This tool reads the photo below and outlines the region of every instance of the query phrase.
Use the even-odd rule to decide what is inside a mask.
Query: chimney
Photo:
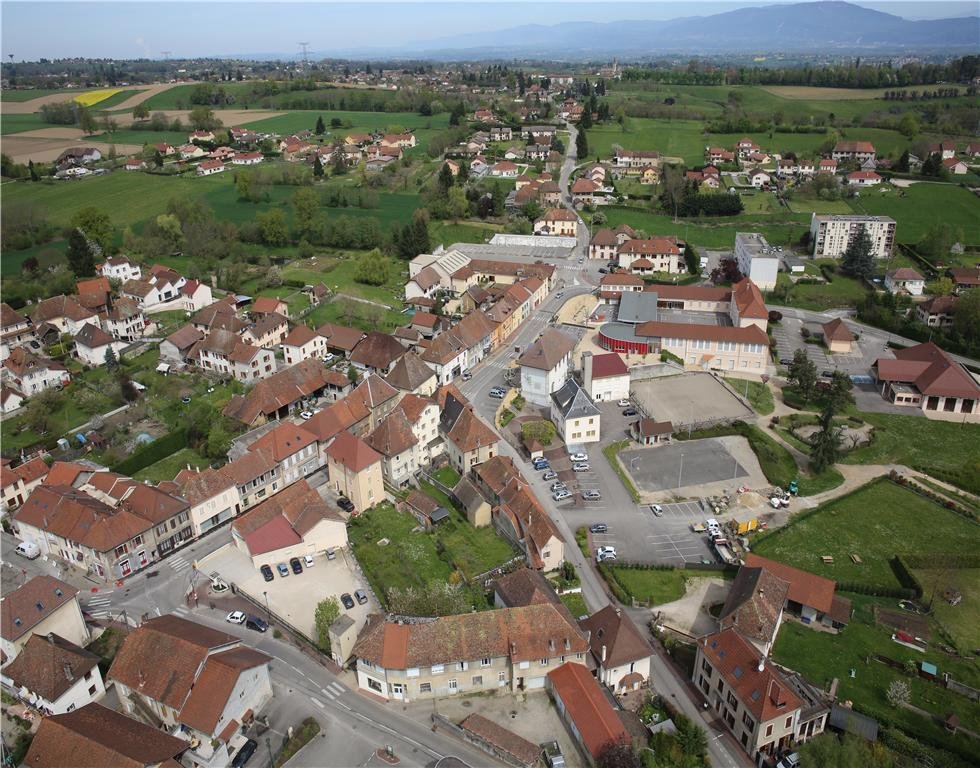
[[[757,669],[757,671],[761,673],[764,671],[765,667],[765,659],[764,657],[760,657]]]
[[[570,651],[571,647],[570,640],[567,636],[564,640],[564,647],[566,651]]]
[[[592,352],[582,352],[582,372],[583,388],[589,393],[591,393],[592,387]]]
[[[604,643],[602,646],[601,653],[601,661],[603,664],[606,662],[607,654],[607,647]]]
[[[53,645],[55,644],[55,637],[53,633],[49,632],[46,637],[47,637],[48,642]]]
[[[68,661],[63,663],[63,668],[66,679],[70,682],[74,680],[74,676],[72,670],[71,665]]]

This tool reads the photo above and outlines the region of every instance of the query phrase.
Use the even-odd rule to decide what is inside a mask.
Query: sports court
[[[637,487],[644,492],[652,492],[696,486],[723,481],[736,481],[740,478],[748,477],[749,473],[730,452],[722,440],[718,438],[705,439],[679,442],[655,448],[625,451],[620,454],[621,462]]]
[[[631,389],[635,400],[647,415],[659,421],[670,421],[678,429],[727,421],[750,418],[753,414],[736,396],[711,374],[704,372],[692,372],[677,375],[651,379],[631,381]]]

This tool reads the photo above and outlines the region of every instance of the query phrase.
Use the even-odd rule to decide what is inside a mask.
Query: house
[[[551,604],[532,605],[427,619],[405,623],[378,615],[370,616],[353,650],[359,689],[389,700],[404,701],[438,698],[459,693],[491,692],[503,689],[513,692],[544,689],[547,672],[566,662],[579,666],[589,675],[584,665],[588,642],[564,608]]]
[[[629,370],[618,353],[610,353],[594,355],[590,352],[583,352],[581,364],[583,387],[588,395],[596,402],[603,401],[616,401],[622,399],[628,399],[630,395],[630,379]]]
[[[576,344],[575,339],[556,329],[549,328],[531,344],[517,360],[521,370],[521,393],[528,402],[543,406],[550,405],[550,395],[562,386],[568,377],[571,354]]]
[[[419,465],[427,465],[437,456],[443,453],[445,446],[444,442],[439,433],[440,415],[440,408],[434,399],[407,392],[399,401],[397,405],[391,413],[401,412],[407,420],[412,432],[417,440]]]
[[[124,164],[124,169],[127,171],[138,171],[142,170],[146,167],[146,163],[138,155],[127,159]]]
[[[927,151],[929,155],[935,154],[939,154],[941,160],[945,161],[954,158],[956,153],[956,142],[950,139],[947,139],[937,143],[929,143],[927,146]]]
[[[105,707],[98,703],[91,703],[78,709],[42,719],[22,765],[40,768],[75,768],[79,763],[79,756],[84,755],[86,761],[93,765],[116,766],[120,768],[174,768],[179,765],[177,758],[188,750],[188,742]]]
[[[431,531],[434,527],[450,518],[449,511],[442,507],[431,497],[417,490],[411,489],[402,504],[405,511],[415,517],[421,527]]]
[[[71,377],[67,368],[59,362],[31,353],[24,347],[19,346],[12,348],[9,355],[2,363],[3,379],[24,397],[29,397],[39,392],[52,388],[61,388],[70,383]]]
[[[974,158],[980,157],[980,142],[970,142],[967,146],[965,154],[969,157]]]
[[[4,385],[0,387],[0,413],[6,414],[14,412],[21,407],[25,399],[22,393],[11,387]]]
[[[749,279],[762,291],[772,291],[776,286],[780,258],[776,248],[771,246],[763,235],[756,233],[737,232],[735,238],[734,257],[740,272]]]
[[[287,420],[281,422],[272,429],[262,435],[248,446],[248,451],[266,451],[277,462],[283,487],[311,475],[323,465],[319,452],[316,436],[299,424]]]
[[[52,576],[40,575],[27,580],[22,586],[6,593],[0,604],[0,647],[6,660],[15,659],[34,635],[46,638],[51,633],[78,646],[86,646],[90,641],[90,635],[79,604],[78,589]]]
[[[197,344],[205,338],[205,333],[192,325],[188,323],[178,330],[166,337],[160,344],[160,360],[175,365],[183,365],[191,361],[191,354]]]
[[[926,415],[956,414],[960,417],[980,413],[980,386],[968,371],[931,341],[894,351],[895,358],[880,358],[871,366],[883,397],[895,405],[919,407]]]
[[[760,147],[750,139],[746,137],[741,138],[736,145],[736,150],[740,157],[747,156],[759,151]]]
[[[589,395],[574,378],[569,378],[560,388],[551,394],[551,418],[564,442],[569,446],[587,443],[598,442],[600,438],[600,411],[593,403]]]
[[[838,258],[844,254],[863,229],[871,241],[873,255],[877,258],[889,258],[893,252],[895,241],[896,222],[891,217],[859,215],[825,215],[811,214],[810,237],[813,256]]]
[[[0,363],[9,356],[11,348],[18,346],[25,346],[36,337],[34,330],[27,318],[14,310],[7,303],[0,303]]]
[[[847,184],[851,186],[864,187],[876,186],[881,184],[882,177],[873,171],[864,170],[850,172],[847,176]]]
[[[307,360],[277,372],[267,378],[259,380],[245,396],[233,396],[224,409],[223,414],[250,426],[256,426],[269,420],[283,418],[303,400],[329,393],[341,392],[351,385],[347,376],[324,367],[320,360]]]
[[[199,130],[195,130],[188,136],[188,142],[206,142],[210,143],[215,141],[215,134],[211,131]]]
[[[102,320],[104,328],[113,338],[128,342],[135,341],[142,338],[147,326],[146,318],[138,303],[134,300],[123,297],[114,301],[112,308],[102,315]]]
[[[419,441],[412,429],[411,425],[403,411],[396,409],[389,414],[372,432],[365,437],[366,443],[383,457],[383,474],[388,483],[396,487],[403,487],[413,480],[423,466],[423,457],[419,449]]]
[[[733,163],[735,160],[735,154],[732,152],[720,147],[708,147],[705,153],[707,161],[712,164]]]
[[[325,355],[325,339],[306,325],[297,325],[282,339],[281,345],[286,365],[294,365],[308,359]]]
[[[789,585],[783,609],[798,617],[803,624],[819,623],[826,629],[838,629],[850,622],[851,604],[849,600],[836,594],[836,586],[835,581],[750,553],[746,557],[744,567],[765,569],[784,581]]]
[[[719,630],[734,628],[745,639],[752,643],[765,658],[768,654],[774,642],[783,618],[783,610],[789,591],[789,583],[765,567],[741,566],[718,616]]]
[[[765,657],[733,627],[699,638],[692,680],[750,757],[759,765],[762,759],[774,758],[793,743],[800,720],[803,703],[779,670],[767,663]]]
[[[656,151],[639,151],[619,148],[614,151],[612,162],[613,166],[624,168],[640,168],[652,166],[659,166],[661,159],[660,153]]]
[[[674,274],[680,272],[682,267],[681,254],[676,239],[669,237],[655,237],[644,239],[627,239],[618,247],[617,254],[618,264],[621,269],[634,271],[659,272]]]
[[[949,173],[953,175],[963,175],[969,172],[969,166],[964,161],[953,158],[948,159],[943,159],[942,164],[944,169]]]
[[[248,166],[260,164],[263,160],[263,153],[256,151],[249,151],[245,152],[235,152],[230,161],[232,165],[244,166]]]
[[[147,619],[128,634],[116,653],[107,677],[116,685],[122,710],[127,714],[142,716],[148,713],[165,727],[184,736],[189,741],[184,759],[199,765],[227,764],[232,756],[229,742],[243,724],[248,724],[273,697],[269,666],[273,657],[246,646],[238,637],[172,614]]]
[[[973,288],[980,287],[980,265],[973,267],[953,267],[947,270],[948,276],[953,280],[956,290],[959,292]]]
[[[19,507],[31,492],[45,479],[49,472],[49,468],[46,462],[39,456],[13,467],[5,458],[0,466],[0,485],[2,485],[2,497],[0,497],[0,512],[5,512]]]
[[[164,157],[170,156],[176,153],[177,150],[171,145],[168,143],[164,142],[152,145],[155,151],[160,153]]]
[[[140,265],[138,263],[130,262],[128,258],[121,256],[119,257],[110,257],[104,262],[96,266],[96,273],[111,280],[117,280],[121,282],[132,279],[140,279],[142,274]]]
[[[107,356],[111,350],[112,355],[117,361],[121,350],[128,346],[125,342],[117,341],[99,327],[91,324],[86,324],[74,338],[75,346],[75,356],[86,364],[92,367],[99,367],[107,364]]]
[[[187,468],[181,470],[174,479],[181,496],[190,504],[189,515],[194,536],[199,537],[233,519],[241,511],[241,496],[238,491],[238,483],[226,467],[216,469],[207,468],[203,470]]]
[[[935,296],[925,302],[918,304],[915,309],[917,320],[930,327],[946,328],[952,325],[955,308],[960,298],[953,296]]]
[[[534,222],[534,234],[568,236],[574,238],[577,234],[577,227],[578,217],[570,211],[564,208],[548,208],[541,217]]]
[[[658,422],[651,418],[642,417],[630,423],[630,435],[632,439],[642,445],[652,445],[660,443],[670,442],[674,429],[671,421]]]
[[[384,380],[395,389],[424,396],[431,396],[435,391],[438,385],[437,373],[416,354],[406,354],[397,361]]]
[[[284,341],[289,330],[288,320],[283,315],[276,313],[262,315],[242,333],[242,340],[250,344],[261,347],[276,348]]]
[[[913,296],[919,296],[923,294],[925,285],[925,278],[914,269],[906,267],[904,267],[887,272],[884,281],[884,288],[891,293],[895,294],[903,292]]]
[[[513,133],[511,127],[507,126],[491,126],[489,133],[490,140],[495,142],[502,141],[511,141],[513,137]]]
[[[338,510],[327,505],[316,491],[301,479],[281,490],[243,513],[232,522],[231,530],[233,543],[244,554],[251,558],[255,568],[271,560],[285,561],[293,557],[300,557],[333,548],[344,548],[347,544],[347,533],[345,523]]]
[[[757,189],[764,189],[768,188],[771,182],[771,175],[758,167],[750,172],[749,179],[752,186]]]
[[[600,188],[599,184],[587,178],[578,178],[572,185],[570,190],[574,200],[577,205],[588,205],[593,204],[596,200],[596,194]]]
[[[286,301],[276,297],[258,296],[253,302],[249,310],[250,314],[255,318],[260,318],[266,315],[277,314],[285,318],[289,318],[289,307]]]
[[[75,296],[58,295],[38,302],[30,316],[31,321],[35,329],[39,329],[45,323],[52,324],[59,334],[67,333],[74,336],[87,321],[97,325],[99,322],[97,313],[83,306]]]
[[[183,144],[177,150],[180,160],[191,160],[203,157],[207,154],[205,149],[195,144]]]
[[[350,499],[358,510],[366,510],[385,499],[382,475],[382,463],[383,457],[360,438],[344,430],[339,434],[326,450],[329,484],[335,490]]]
[[[450,394],[442,407],[440,419],[440,430],[446,442],[446,450],[451,465],[463,474],[479,464],[497,455],[499,438],[496,432],[478,417],[469,403],[460,400],[454,395]]]
[[[501,178],[516,178],[518,174],[518,166],[514,163],[506,160],[495,163],[490,169],[490,176]]]
[[[876,159],[876,151],[874,145],[869,142],[861,141],[842,141],[837,142],[834,147],[831,154],[832,159],[836,161],[847,160],[855,160],[861,164],[870,161],[874,162]]]
[[[819,162],[818,169],[818,173],[836,174],[838,166],[837,160],[830,158],[822,158]]]
[[[824,343],[830,353],[842,353],[849,354],[852,350],[856,338],[854,334],[840,318],[834,318],[834,319],[822,325]]]
[[[498,608],[510,608],[536,604],[543,604],[547,603],[559,605],[561,601],[550,581],[539,571],[533,568],[521,567],[514,571],[499,577],[493,581],[494,597],[494,605]]]
[[[349,357],[352,364],[361,369],[381,375],[385,375],[389,373],[394,365],[408,350],[395,338],[389,334],[370,330],[354,348]]]
[[[59,167],[67,166],[86,165],[101,160],[102,154],[100,150],[94,147],[82,147],[76,146],[64,150],[58,157],[55,162]]]
[[[214,330],[202,341],[197,346],[195,351],[201,368],[206,372],[212,372],[220,376],[230,376],[239,381],[247,383],[271,376],[275,371],[276,363],[273,351],[245,343],[233,332],[222,330]]]
[[[612,605],[607,606],[579,622],[580,627],[588,633],[591,652],[596,669],[596,678],[617,694],[638,690],[650,680],[650,662],[653,649],[628,616]]]
[[[37,710],[48,715],[59,715],[100,700],[105,696],[105,687],[99,667],[99,656],[50,631],[47,635],[31,634],[18,656],[4,667],[0,674],[6,686],[15,691],[18,698]]]
[[[581,664],[567,662],[547,674],[547,685],[559,714],[590,765],[595,765],[603,751],[610,746],[631,744],[631,737],[594,677]]]

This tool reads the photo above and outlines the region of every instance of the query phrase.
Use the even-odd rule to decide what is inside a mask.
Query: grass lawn
[[[875,464],[898,463],[910,466],[957,485],[975,493],[980,492],[980,426],[933,420],[921,417],[892,414],[859,413],[860,417],[875,427],[874,439],[871,444],[848,453],[841,461],[851,464]]]
[[[42,88],[12,89],[4,88],[0,93],[0,103],[7,102],[24,102],[40,97],[63,93],[67,99],[81,94],[87,92],[76,89],[46,89]]]
[[[430,223],[430,234],[433,241],[448,246],[456,242],[477,243],[485,243],[499,230],[491,225],[473,222],[463,222],[455,224],[447,221],[434,221]]]
[[[835,214],[852,214],[854,211],[851,205],[845,200],[826,200],[809,197],[794,197],[789,201],[790,209],[794,212],[800,213]]]
[[[937,220],[949,224],[955,229],[962,228],[965,243],[980,243],[980,201],[966,189],[954,184],[943,184],[922,182],[903,190],[892,189],[888,194],[871,193],[854,202],[855,209],[869,214],[890,216],[898,222],[896,237],[899,242],[916,243]]]
[[[933,615],[938,623],[947,631],[958,648],[965,653],[980,646],[980,569],[919,569],[912,571],[924,588],[924,599],[931,597],[935,588],[935,598],[932,602]],[[961,594],[961,601],[955,607],[942,597],[945,590],[954,590]]]
[[[65,259],[67,252],[67,240],[60,239],[22,250],[4,249],[0,255],[0,271],[8,274],[19,272],[24,262],[31,257],[36,258],[40,267],[44,269],[60,263]]]
[[[787,296],[780,295],[778,299],[770,298],[772,303],[817,311],[835,307],[848,307],[855,306],[865,298],[867,290],[858,280],[839,274],[835,275],[833,282],[826,283],[794,284],[786,272],[780,272],[777,277],[777,289],[781,290],[786,286],[790,287]]]
[[[675,569],[664,570],[658,569],[635,569],[602,565],[599,570],[607,579],[615,582],[625,594],[639,602],[649,602],[650,608],[674,601],[683,596],[685,591],[685,579],[681,570]]]
[[[190,448],[185,448],[141,470],[134,475],[134,479],[141,481],[146,480],[157,482],[168,480],[173,480],[177,473],[188,465],[202,469],[210,467],[211,461]]]
[[[498,534],[492,526],[475,528],[466,519],[464,514],[454,506],[449,498],[434,486],[424,481],[419,481],[420,489],[435,500],[450,512],[451,518],[437,527],[434,532],[435,539],[441,543],[445,550],[445,557],[468,579],[494,569],[513,557],[515,553],[510,544]]]
[[[747,398],[753,409],[761,415],[768,415],[772,413],[775,407],[773,394],[767,385],[759,381],[729,377],[725,377],[725,381],[735,390]]]
[[[932,502],[885,479],[881,478],[851,493],[827,503],[781,529],[757,536],[751,548],[759,554],[835,580],[891,587],[901,586],[887,561],[897,554],[974,552],[977,539],[976,525]],[[825,564],[820,558],[828,554],[834,558],[833,564]],[[858,555],[863,562],[857,565],[851,559],[852,554]]]
[[[432,473],[434,477],[444,485],[451,488],[455,486],[458,482],[460,478],[459,474],[453,467],[446,465],[439,468]]]
[[[589,612],[584,599],[580,593],[568,593],[560,596],[561,601],[569,610],[572,616],[576,618],[583,616],[587,616]]]
[[[630,445],[630,440],[623,440],[606,445],[602,450],[603,454],[614,470],[633,500],[638,503],[640,499],[639,493],[632,481],[628,473],[622,467],[618,459],[618,454]]]

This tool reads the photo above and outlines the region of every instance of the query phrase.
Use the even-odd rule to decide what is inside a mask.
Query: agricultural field
[[[701,163],[707,142],[701,121],[636,118],[627,118],[624,128],[614,122],[594,127],[588,130],[589,156],[608,157],[612,156],[612,145],[617,144],[625,148],[636,150],[656,150],[665,156],[681,158],[690,167]]]
[[[140,91],[115,88],[110,88],[87,92],[75,96],[72,100],[84,106],[97,111],[109,110],[115,106],[124,102]]]
[[[881,479],[868,484],[851,493],[827,503],[811,513],[807,513],[780,530],[756,536],[751,549],[761,555],[835,580],[872,586],[902,587],[889,564],[889,558],[906,553],[954,553],[975,551],[976,525],[939,505],[885,479]],[[833,556],[833,563],[827,564],[822,561],[823,556]],[[862,559],[860,564],[853,562],[852,554]]]
[[[0,135],[9,135],[31,131],[46,129],[55,129],[62,128],[67,132],[72,132],[78,130],[73,126],[56,126],[42,121],[39,115],[35,113],[28,113],[26,114],[4,114],[0,123]],[[67,136],[72,134],[66,133]]]
[[[876,215],[887,215],[897,220],[896,237],[899,242],[916,243],[932,226],[941,221],[963,231],[964,243],[980,243],[980,202],[970,191],[955,184],[920,182],[902,190],[892,189],[886,194],[869,194],[853,201],[852,205],[858,212]]]
[[[65,94],[66,98],[80,94],[78,89],[56,89],[31,88],[27,89],[3,89],[0,93],[0,103],[7,103],[11,102],[16,103],[29,101],[40,97],[49,96],[60,94]]]

